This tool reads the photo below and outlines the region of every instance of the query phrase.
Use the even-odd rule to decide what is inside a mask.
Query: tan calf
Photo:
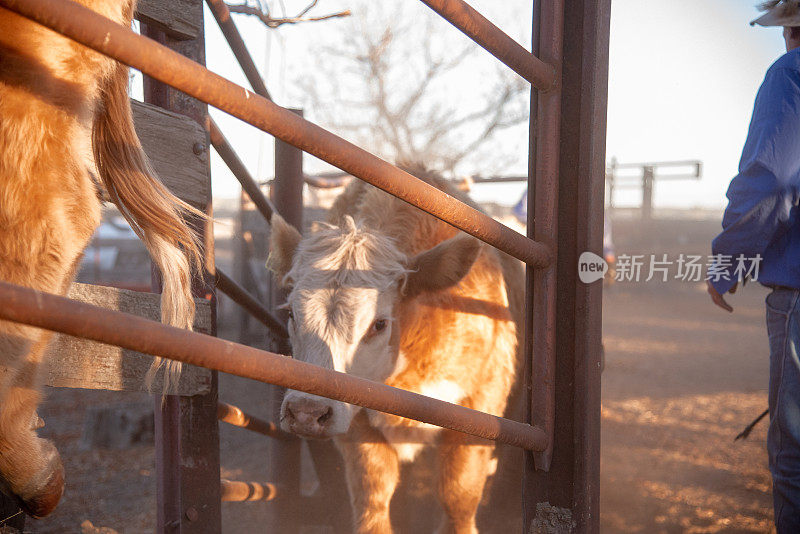
[[[293,354],[298,359],[493,414],[503,415],[518,368],[517,350],[523,279],[520,263],[423,212],[357,180],[339,198],[330,213],[329,224],[317,225],[305,239],[276,215],[272,218],[271,267],[290,289],[288,303]],[[282,428],[310,438],[334,437],[345,461],[356,532],[391,533],[389,503],[399,481],[399,462],[412,461],[423,446],[436,445],[439,459],[439,496],[445,515],[440,532],[476,533],[475,517],[489,470],[495,445],[463,434],[291,390],[282,402]],[[428,178],[433,184],[455,196],[462,196],[440,179]]]
[[[180,213],[193,210],[172,196],[153,176],[133,128],[127,94],[128,74],[127,68],[0,7],[0,280],[63,295],[73,278],[83,251],[100,220],[99,184],[94,183],[90,174],[97,175],[106,191],[144,241],[164,276],[162,319],[169,324],[190,328],[194,312],[190,292],[191,264],[198,264],[198,248]],[[34,516],[45,516],[56,506],[63,488],[63,471],[58,453],[51,443],[38,437],[34,429],[43,364],[50,335],[44,331],[0,321],[0,489],[17,499],[25,511]],[[79,0],[84,5],[124,25],[130,25],[134,7],[133,0]]]

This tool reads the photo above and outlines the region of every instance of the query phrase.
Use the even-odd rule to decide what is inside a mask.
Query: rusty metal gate
[[[273,210],[215,124],[206,116],[205,103],[220,109],[391,194],[526,262],[525,383],[529,397],[527,425],[300,362],[277,354],[170,327],[148,320],[0,282],[1,318],[294,389],[433,424],[526,449],[523,500],[525,529],[539,521],[550,521],[563,531],[596,532],[599,526],[600,364],[601,283],[583,285],[578,279],[578,258],[585,250],[600,254],[602,238],[606,109],[610,0],[534,0],[533,55],[461,0],[427,0],[423,2],[532,84],[530,139],[528,233],[525,237],[371,154],[273,103],[222,0],[206,0],[256,93],[250,92],[204,68],[202,6],[198,0],[174,1],[180,12],[173,26],[139,12],[144,26],[141,37],[70,0],[0,0],[1,5],[144,73],[146,101],[188,116],[206,127],[211,142],[267,221]],[[209,390],[201,395],[169,397],[157,412],[158,524],[159,532],[220,532],[220,499],[237,500],[275,495],[276,487],[219,480],[218,418],[281,440],[286,437],[270,423],[254,420],[236,408],[217,403],[216,374],[211,373]],[[281,320],[213,265],[213,235],[206,229],[200,232],[206,246],[206,279],[197,284],[196,295],[213,301],[214,287],[227,294],[282,339],[287,335]],[[187,36],[186,22],[197,30]]]

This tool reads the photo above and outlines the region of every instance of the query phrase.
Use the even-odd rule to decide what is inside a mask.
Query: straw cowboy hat
[[[764,15],[750,22],[751,26],[757,25],[764,26],[773,26],[796,27],[800,26],[800,0],[771,0],[760,5],[760,9],[767,11]]]

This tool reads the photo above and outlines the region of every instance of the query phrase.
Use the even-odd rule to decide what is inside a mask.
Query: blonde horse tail
[[[201,264],[200,247],[196,237],[183,217],[188,214],[204,216],[201,212],[175,197],[156,177],[144,152],[134,128],[128,95],[128,70],[126,66],[116,63],[112,74],[101,89],[101,108],[96,113],[93,126],[92,141],[95,163],[108,195],[146,246],[153,260],[161,272],[163,283],[161,306],[162,323],[191,330],[194,320],[195,307],[191,292],[192,272],[199,271]],[[181,363],[170,361],[165,367],[163,392],[167,394],[180,379]],[[157,357],[146,377],[146,386],[150,388],[157,373],[166,363]]]

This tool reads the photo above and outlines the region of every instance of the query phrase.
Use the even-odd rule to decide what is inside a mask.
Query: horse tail
[[[202,266],[200,247],[197,238],[184,218],[188,213],[204,217],[203,213],[175,197],[157,178],[135,132],[128,96],[128,67],[115,62],[113,71],[101,87],[100,106],[95,115],[92,134],[93,153],[97,169],[109,197],[145,245],[162,275],[161,319],[164,324],[192,330],[195,311],[191,290],[192,274]],[[166,365],[163,390],[165,394],[179,381],[181,362],[170,361]],[[166,363],[157,357],[146,377],[146,386],[150,388],[157,373]]]

